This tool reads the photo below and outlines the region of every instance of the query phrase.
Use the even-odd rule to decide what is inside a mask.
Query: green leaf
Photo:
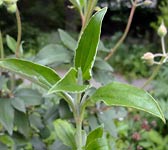
[[[47,67],[34,63],[30,62],[30,61],[15,59],[5,59],[0,61],[0,67],[6,69],[19,75],[41,86],[47,89],[51,88],[60,78],[55,71]]]
[[[72,149],[76,149],[75,138],[74,139],[75,132],[74,128],[66,121],[59,119],[55,121],[54,124],[56,134],[61,141],[66,145],[71,147]]]
[[[101,126],[95,129],[96,130],[91,131],[87,137],[86,146],[88,145],[96,139],[98,138],[102,138],[103,134],[103,127]]]
[[[17,111],[15,111],[15,118],[14,122],[17,127],[17,130],[23,135],[28,138],[31,134],[30,129],[29,123],[27,115],[21,112]]]
[[[86,147],[86,150],[109,150],[107,140],[104,138],[98,138],[96,139],[92,142]]]
[[[70,148],[64,145],[63,144],[60,140],[56,140],[53,144],[49,146],[49,150],[72,150]]]
[[[101,28],[102,21],[105,14],[107,10],[107,8],[105,8],[101,10],[94,15],[92,17],[89,23],[86,27],[82,34],[78,44],[78,46],[76,50],[75,61],[75,65],[76,69],[81,68],[83,75],[83,79],[87,80],[91,78],[91,72],[94,62],[96,56],[97,50],[98,45],[100,36]]]
[[[60,37],[61,41],[64,45],[64,46],[73,51],[75,51],[77,43],[78,42],[74,39],[66,32],[64,30],[58,29],[58,30]]]
[[[11,100],[9,99],[0,99],[0,122],[8,132],[10,135],[12,134],[13,130],[14,112],[14,110],[12,106],[11,105]]]
[[[106,103],[104,104],[115,106],[122,106],[135,108],[149,113],[160,118],[165,122],[165,119],[163,114],[156,100],[150,95],[145,91],[141,89],[134,87],[130,85],[114,82],[102,87],[100,87],[90,98],[92,102],[103,101]]]
[[[112,72],[113,70],[113,69],[110,64],[107,63],[107,62],[100,58],[96,58],[94,66],[94,68],[100,69],[100,70]]]
[[[14,93],[15,97],[15,102],[17,99],[18,104],[19,103],[23,102],[26,107],[39,105],[43,103],[42,95],[36,90],[35,90],[28,88],[23,88],[18,90]]]
[[[15,146],[14,140],[9,136],[6,134],[3,135],[3,133],[0,137],[0,142],[6,145],[7,145],[8,148],[4,150],[13,150]]]
[[[149,134],[148,140],[149,139],[154,143],[159,144],[157,145],[162,145],[163,143],[163,139],[161,135],[156,131],[155,130],[151,130],[151,132],[150,130],[148,134]]]
[[[44,65],[50,65],[54,64],[57,65],[61,63],[70,63],[70,62],[72,58],[71,53],[68,51],[62,46],[57,44],[50,44],[41,49],[37,55],[35,57],[33,61],[35,61],[37,63]]]
[[[85,91],[89,86],[85,85],[79,85],[77,81],[77,73],[76,69],[72,68],[71,68],[64,77],[55,84],[49,91],[50,95],[52,93],[63,91],[64,91],[72,93],[77,93]]]
[[[19,111],[24,112],[25,114],[26,110],[25,106],[24,101],[21,100],[16,97],[13,99],[12,99],[11,103],[13,107]]]
[[[87,3],[83,0],[70,0],[70,1],[74,6],[75,7],[81,12],[82,10],[83,5],[84,7],[84,2]]]
[[[16,47],[16,40],[12,37],[8,35],[6,37],[7,45],[10,49],[10,51],[11,49],[13,53],[15,53]]]
[[[104,125],[104,129],[107,131],[108,131],[109,134],[113,137],[117,138],[117,129],[114,122],[113,117],[113,115],[110,110],[106,111],[105,111],[101,113],[98,113],[97,116],[100,123]]]

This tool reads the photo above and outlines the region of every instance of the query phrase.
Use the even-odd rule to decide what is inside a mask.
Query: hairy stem
[[[16,58],[19,58],[20,56],[20,49],[19,51],[21,41],[22,31],[21,21],[20,14],[18,9],[17,7],[16,14],[16,18],[18,31],[17,40],[16,49],[15,54]]]
[[[2,35],[0,30],[0,49],[1,59],[5,58],[4,57],[4,51],[3,44],[3,40]]]
[[[76,142],[77,150],[82,150],[82,120],[81,116],[77,116],[79,117],[76,117]]]
[[[126,37],[128,33],[132,22],[136,7],[137,3],[137,0],[135,0],[135,1],[132,5],[131,12],[130,10],[130,15],[128,20],[127,25],[124,32],[122,36],[112,49],[111,49],[109,53],[105,58],[104,60],[106,60],[106,61],[110,59],[111,57],[115,52],[121,44],[122,44]]]

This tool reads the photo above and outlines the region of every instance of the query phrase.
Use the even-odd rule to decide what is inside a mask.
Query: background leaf
[[[74,139],[75,132],[74,128],[66,121],[59,119],[55,121],[54,124],[56,134],[61,141],[66,145],[71,147],[72,149],[76,149],[75,138]]]
[[[21,112],[17,111],[15,111],[15,118],[14,122],[16,126],[18,131],[27,138],[31,135],[30,124],[29,126],[28,116],[25,114]]]
[[[13,130],[14,113],[14,110],[11,104],[11,100],[9,99],[0,99],[0,122],[8,132],[10,134],[12,134]]]
[[[64,30],[58,29],[58,30],[60,37],[61,41],[64,45],[64,46],[73,51],[75,51],[77,43],[78,42],[74,39],[66,32]]]
[[[0,62],[0,67],[6,69],[24,77],[25,78],[43,87],[48,89],[49,88],[57,82],[60,78],[55,71],[47,67],[37,64],[33,63],[29,61],[16,59],[6,59],[1,61]]]
[[[18,90],[14,93],[15,97],[15,100],[20,101],[22,101],[26,107],[39,105],[43,103],[42,95],[36,90],[35,90],[28,88],[23,88]]]
[[[101,10],[94,15],[92,17],[89,23],[86,27],[82,34],[78,44],[78,46],[76,50],[75,61],[75,65],[76,69],[81,68],[83,74],[83,78],[86,80],[90,79],[91,75],[91,70],[93,66],[94,61],[97,51],[98,44],[100,36],[101,26],[103,18],[107,10],[107,8],[105,8]]]
[[[10,51],[11,49],[13,53],[15,53],[16,47],[16,40],[12,37],[9,35],[6,36],[7,45],[10,49]]]
[[[91,101],[94,102],[100,101],[104,101],[107,105],[120,106],[130,107],[142,110],[152,114],[160,118],[165,122],[164,116],[158,104],[154,98],[145,91],[141,89],[134,87],[130,85],[114,82],[112,83],[107,85],[103,87],[100,87],[91,97]]]
[[[50,65],[54,64],[55,66],[60,64],[63,63],[70,63],[70,62],[72,58],[72,56],[70,52],[65,49],[62,45],[54,44],[50,44],[41,49],[37,55],[35,57],[33,61],[40,64],[45,65]]]

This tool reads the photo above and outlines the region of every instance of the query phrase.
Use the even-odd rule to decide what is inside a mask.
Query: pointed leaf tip
[[[83,32],[79,41],[78,44],[76,51],[75,58],[75,67],[76,69],[81,68],[83,76],[83,79],[88,80],[90,79],[92,75],[91,73],[92,69],[95,59],[97,52],[98,45],[100,37],[102,21],[107,10],[107,7],[105,7],[93,15],[88,24]]]
[[[105,104],[115,106],[119,106],[130,107],[138,109],[149,113],[153,115],[159,117],[165,124],[165,120],[164,115],[158,103],[150,94],[143,90],[130,85],[114,82],[99,88],[90,98],[92,102],[103,101],[104,101]]]

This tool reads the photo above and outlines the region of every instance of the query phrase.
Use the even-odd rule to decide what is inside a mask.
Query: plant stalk
[[[20,13],[17,7],[16,12],[16,18],[18,31],[17,40],[16,49],[15,54],[16,58],[19,58],[20,56],[20,47],[22,32],[22,27],[21,22]]]
[[[164,61],[165,57],[162,57],[159,63],[155,69],[154,70],[152,74],[144,84],[141,88],[144,88],[151,83],[154,78],[155,78],[159,71]]]
[[[88,0],[87,8],[86,9],[84,13],[84,15],[82,19],[83,23],[82,21],[82,27],[81,32],[82,32],[88,23],[92,14],[95,7],[97,3],[97,0]]]
[[[161,41],[162,51],[163,54],[161,59],[159,63],[158,64],[158,65],[155,69],[152,74],[144,84],[142,87],[143,88],[144,88],[149,84],[151,83],[154,78],[155,78],[159,71],[162,65],[166,60],[167,54],[166,53],[165,44],[164,37],[161,37]]]
[[[135,0],[133,4],[132,3],[132,7],[130,13],[130,14],[127,25],[124,32],[122,36],[112,49],[111,49],[109,53],[104,59],[105,60],[107,60],[105,61],[109,60],[116,51],[121,44],[122,44],[126,37],[130,29],[131,24],[132,22],[136,7],[137,7],[137,0]]]
[[[163,55],[166,55],[166,50],[165,46],[164,37],[161,37],[161,43]]]
[[[0,30],[0,49],[1,59],[4,59],[4,51],[3,44],[3,40],[2,35]]]

